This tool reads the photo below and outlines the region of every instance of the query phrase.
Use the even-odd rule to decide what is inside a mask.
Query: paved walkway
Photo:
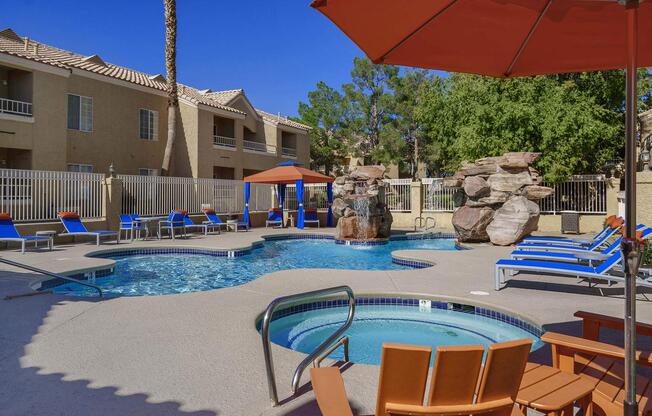
[[[76,298],[47,294],[0,301],[0,415],[318,415],[310,387],[303,387],[299,396],[276,408],[270,407],[259,335],[254,326],[256,318],[269,302],[277,296],[342,284],[349,284],[356,293],[407,293],[461,299],[468,303],[482,303],[523,315],[551,330],[578,334],[579,327],[571,314],[580,309],[621,316],[623,310],[622,287],[601,285],[606,296],[571,278],[563,278],[521,275],[500,293],[493,290],[493,263],[510,252],[508,248],[478,245],[467,251],[404,251],[399,255],[429,260],[437,264],[433,268],[395,271],[291,270],[272,273],[239,287],[187,294],[150,297],[128,297],[102,300]],[[22,254],[11,251],[0,252],[1,256],[59,272],[86,269],[106,264],[107,260],[83,257],[87,253],[98,249],[93,245],[58,246],[56,251]],[[119,247],[188,246],[230,249],[245,247],[267,234],[281,234],[289,231],[256,229],[248,233],[224,233],[218,236],[198,237],[187,240],[138,242]],[[347,368],[344,375],[353,406],[362,414],[373,414],[378,367],[356,364]],[[274,345],[273,350],[280,397],[288,397],[290,376],[304,355]],[[30,285],[38,276],[0,266],[0,297],[30,292]],[[652,322],[652,304],[642,297],[638,304],[639,320]],[[532,359],[546,361],[550,352],[541,349]],[[101,249],[114,248],[109,243]],[[482,296],[470,293],[485,292]]]

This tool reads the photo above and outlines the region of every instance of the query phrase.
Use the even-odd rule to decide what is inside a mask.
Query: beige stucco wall
[[[85,132],[74,130],[67,130],[68,144],[67,163],[83,163],[93,165],[95,172],[107,172],[112,162],[117,172],[124,174],[138,174],[139,168],[160,169],[167,138],[167,99],[163,96],[73,74],[68,81],[68,93],[93,97],[93,132]],[[146,140],[140,139],[139,125],[140,109],[156,110],[159,115],[157,140]],[[67,111],[62,112],[64,123]],[[64,95],[64,102],[68,98]]]
[[[45,72],[35,71],[33,75],[33,92],[32,96],[33,112],[33,117],[1,115],[0,121],[0,148],[31,149],[31,169],[54,170],[66,170],[66,115],[67,98],[65,94],[67,87],[67,80],[65,76]]]

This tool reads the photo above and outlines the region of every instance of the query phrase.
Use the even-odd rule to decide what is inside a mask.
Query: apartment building
[[[121,174],[155,175],[159,173],[167,138],[167,103],[164,77],[159,74],[147,74],[105,62],[100,55],[83,56],[19,36],[11,29],[0,30],[0,168],[93,172],[108,172],[110,164]],[[309,127],[286,118],[255,108],[242,89],[225,91],[200,90],[179,84],[178,130],[170,169],[171,175],[204,178],[236,179],[274,166],[281,161],[293,160],[309,165]]]

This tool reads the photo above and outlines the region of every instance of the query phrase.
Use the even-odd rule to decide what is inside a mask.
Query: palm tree
[[[161,174],[166,177],[169,173],[169,169],[170,161],[176,136],[176,128],[178,100],[176,77],[176,41],[177,29],[176,0],[164,0],[166,36],[165,40],[166,44],[166,71],[168,102],[168,131],[167,140],[162,165]]]

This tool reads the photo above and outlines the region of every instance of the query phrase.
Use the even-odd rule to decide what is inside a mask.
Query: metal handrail
[[[275,309],[280,305],[301,300],[342,292],[347,294],[349,307],[348,316],[344,324],[335,332],[323,342],[299,364],[292,378],[292,392],[296,393],[301,376],[306,367],[312,362],[340,337],[344,332],[352,323],[355,311],[355,297],[352,290],[349,286],[337,286],[329,288],[285,296],[277,298],[270,303],[266,309],[262,320],[261,331],[261,336],[263,347],[270,398],[273,407],[278,404],[278,396],[270,342],[269,328]]]
[[[314,368],[319,368],[322,361],[325,359],[337,349],[341,346],[343,347],[344,359],[345,363],[349,361],[349,336],[343,336],[328,349],[321,354],[313,363]]]
[[[434,229],[436,226],[436,219],[433,217],[426,217],[425,222],[425,229],[426,231],[430,229]],[[428,227],[428,220],[432,220],[433,224],[431,227]]]
[[[54,273],[48,271],[24,264],[16,262],[2,258],[0,258],[0,263],[8,264],[14,267],[20,268],[49,276],[85,286],[90,287],[98,291],[99,297],[103,297],[103,293],[102,289],[98,286],[93,284],[84,282],[73,278]]]

